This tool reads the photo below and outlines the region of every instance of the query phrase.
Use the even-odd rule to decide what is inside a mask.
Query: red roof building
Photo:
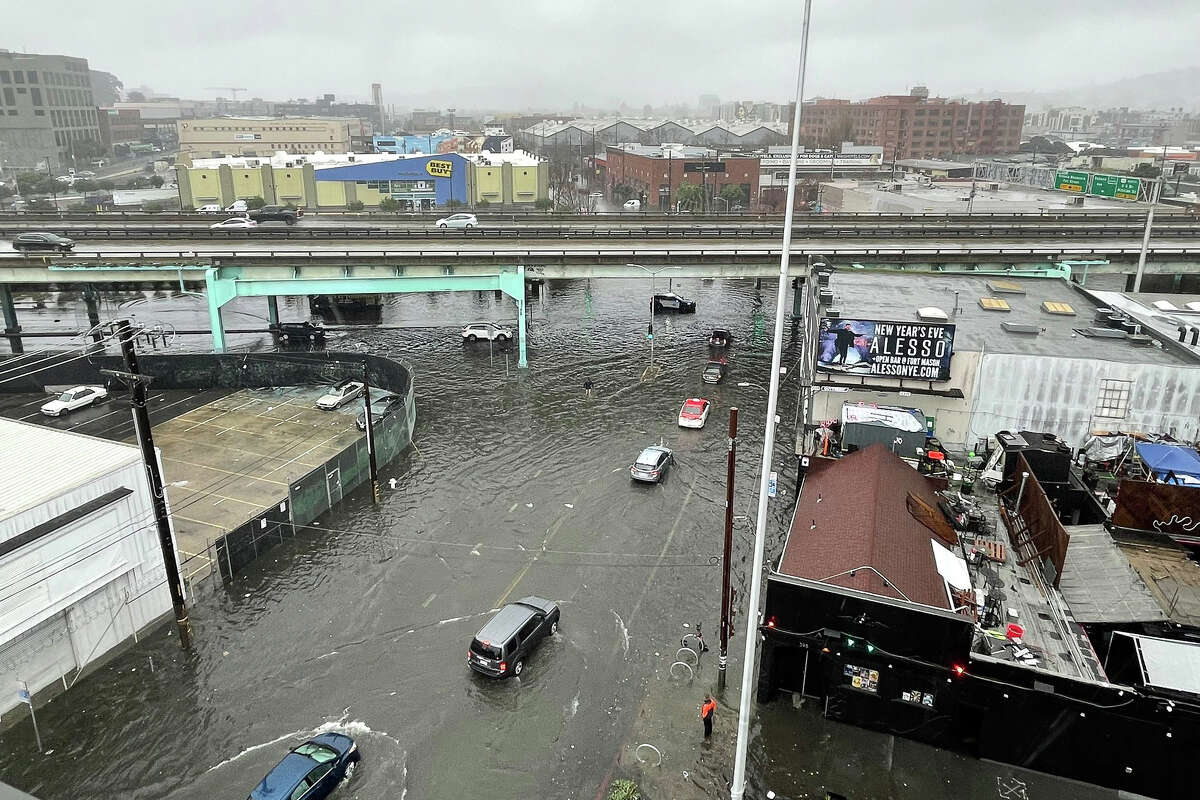
[[[938,507],[938,498],[928,480],[883,445],[877,444],[836,460],[814,459],[805,478],[790,531],[778,568],[779,573],[944,609],[951,609],[945,578],[939,571],[934,547],[954,548],[958,538]]]

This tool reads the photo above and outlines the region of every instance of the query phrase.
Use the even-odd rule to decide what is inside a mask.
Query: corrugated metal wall
[[[1083,444],[1093,426],[1126,430],[1169,433],[1181,440],[1196,440],[1200,416],[1200,367],[1161,365],[1007,354],[985,354],[972,404],[970,442],[1002,430],[1029,430],[1054,432],[1075,448]],[[1100,386],[1103,379],[1131,380],[1127,415],[1122,418],[1095,417]]]

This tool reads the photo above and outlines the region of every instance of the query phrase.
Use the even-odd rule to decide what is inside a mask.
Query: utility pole
[[[1163,180],[1163,172],[1160,170],[1160,174],[1152,186],[1152,195],[1147,215],[1142,243],[1139,255],[1133,288],[1134,293],[1140,292],[1152,229],[1156,205],[1162,190]]]
[[[718,691],[724,691],[726,681],[728,643],[731,624],[731,581],[730,577],[734,505],[734,486],[737,432],[738,407],[730,407],[727,473],[726,502],[723,559],[721,615],[720,626],[720,646],[718,670]]]
[[[146,406],[146,386],[151,378],[140,374],[134,342],[135,334],[127,319],[116,322],[116,332],[127,371],[101,370],[106,374],[121,378],[131,388],[131,404],[136,435],[147,474],[167,579],[182,647],[189,651],[191,644],[190,626],[166,502],[166,495],[156,450],[153,442],[150,422]]]
[[[380,488],[378,478],[376,454],[374,436],[368,373],[368,366],[364,361],[363,368],[364,402],[365,414],[366,439],[369,462],[369,471],[372,490],[373,502],[377,505],[380,501]]]

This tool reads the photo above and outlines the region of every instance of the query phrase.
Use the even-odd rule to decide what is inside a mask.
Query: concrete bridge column
[[[85,302],[89,326],[92,330],[92,337],[93,341],[98,342],[103,338],[103,334],[97,329],[100,324],[99,305],[99,292],[93,285],[87,284],[84,288],[83,295]]]
[[[22,339],[20,335],[21,329],[17,321],[16,311],[11,291],[11,287],[4,283],[0,288],[0,306],[2,310],[5,328],[4,333],[8,338],[12,354],[19,354],[24,352]]]
[[[277,301],[277,297],[273,295],[267,296],[268,306],[268,311],[269,325],[273,327],[279,325],[279,317]]]

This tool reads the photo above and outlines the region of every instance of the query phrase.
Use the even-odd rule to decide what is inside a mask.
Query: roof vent
[[[1174,311],[1179,310],[1175,305],[1168,300],[1158,300],[1153,302],[1154,307],[1161,311]]]
[[[1185,304],[1188,309],[1194,311],[1200,311],[1200,302],[1196,301],[1190,301]]]
[[[821,289],[818,293],[818,302],[823,305],[830,305],[833,301],[833,292],[828,289]]]
[[[1040,331],[1039,326],[1028,324],[1001,322],[1002,329],[1010,333],[1027,334],[1038,335]]]
[[[1143,346],[1143,347],[1151,345],[1153,341],[1152,337],[1145,334],[1138,333],[1136,334],[1132,334],[1127,337],[1131,345]]]
[[[825,316],[829,318],[840,318],[842,313],[840,309],[833,307],[828,307],[825,312]]]
[[[920,320],[927,321],[935,321],[948,322],[949,318],[946,312],[939,307],[931,306],[918,308],[917,313]]]

